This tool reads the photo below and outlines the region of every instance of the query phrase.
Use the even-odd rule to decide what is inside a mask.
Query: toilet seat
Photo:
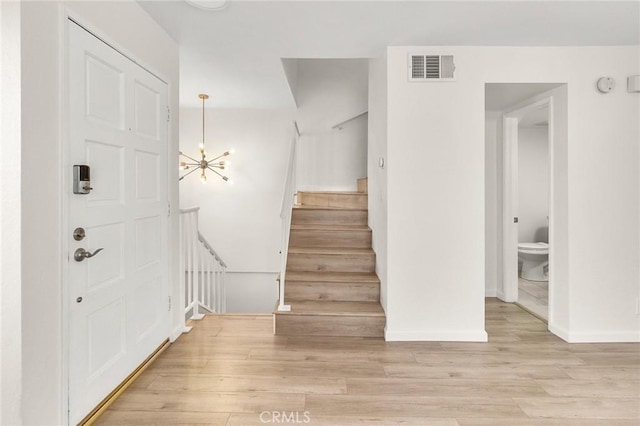
[[[518,243],[518,251],[522,253],[537,254],[548,254],[549,247],[548,243],[542,242],[536,242],[534,243]]]

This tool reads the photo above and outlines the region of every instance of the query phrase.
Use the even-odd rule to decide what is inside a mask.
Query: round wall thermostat
[[[613,78],[609,77],[603,77],[597,80],[597,88],[599,92],[604,93],[608,93],[612,91],[614,89],[615,85],[615,81]]]

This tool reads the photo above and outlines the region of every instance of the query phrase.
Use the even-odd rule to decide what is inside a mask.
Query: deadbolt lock
[[[79,241],[83,240],[85,238],[86,234],[84,228],[80,227],[77,227],[73,232],[73,236],[74,240]]]

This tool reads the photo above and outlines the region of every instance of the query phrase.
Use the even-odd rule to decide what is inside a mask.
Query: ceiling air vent
[[[455,72],[455,66],[452,55],[410,55],[409,66],[409,80],[425,82],[430,81],[455,81],[454,70]]]

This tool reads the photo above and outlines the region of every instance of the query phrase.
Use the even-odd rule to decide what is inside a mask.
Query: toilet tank
[[[536,230],[534,234],[534,242],[544,242],[548,243],[549,241],[549,235],[548,237],[549,232],[548,227],[544,226],[546,227],[541,227]]]

